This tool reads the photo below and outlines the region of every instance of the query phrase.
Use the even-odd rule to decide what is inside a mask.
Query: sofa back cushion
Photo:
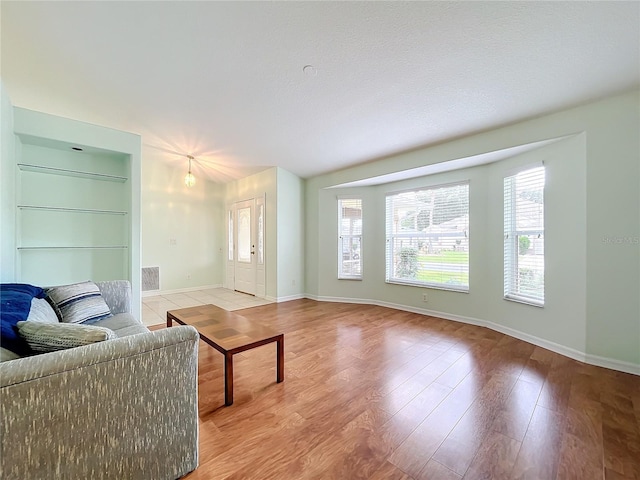
[[[111,311],[104,300],[98,287],[94,282],[88,281],[80,283],[53,287],[46,290],[47,295],[56,310],[60,321],[66,323],[90,323],[111,316]]]

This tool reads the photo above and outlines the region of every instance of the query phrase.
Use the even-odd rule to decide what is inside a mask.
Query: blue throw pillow
[[[0,284],[0,346],[12,351],[17,354],[22,356],[32,353],[28,344],[18,333],[16,324],[20,321],[26,320],[30,312],[31,304],[33,298],[45,298],[45,293],[42,288],[27,284]]]

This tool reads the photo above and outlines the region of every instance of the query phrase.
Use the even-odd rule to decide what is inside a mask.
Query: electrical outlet
[[[177,245],[177,240],[174,238],[170,238],[169,243],[172,247],[173,246]]]
[[[422,297],[423,302],[428,302],[428,296],[425,292],[424,294],[423,292]]]

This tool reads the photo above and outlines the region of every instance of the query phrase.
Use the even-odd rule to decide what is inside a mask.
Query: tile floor
[[[273,303],[264,299],[222,288],[213,288],[204,290],[196,290],[180,293],[143,297],[142,302],[142,319],[144,324],[148,326],[166,323],[166,312],[170,310],[208,304],[213,304],[230,311],[245,308]]]

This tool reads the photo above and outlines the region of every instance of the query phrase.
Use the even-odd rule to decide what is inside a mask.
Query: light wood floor
[[[299,300],[236,311],[249,318],[282,330],[285,334],[285,382],[275,384],[275,343],[235,356],[235,404],[224,408],[223,356],[201,341],[199,364],[200,466],[185,479],[405,479],[640,479],[640,377],[587,365],[485,328],[380,307]]]

